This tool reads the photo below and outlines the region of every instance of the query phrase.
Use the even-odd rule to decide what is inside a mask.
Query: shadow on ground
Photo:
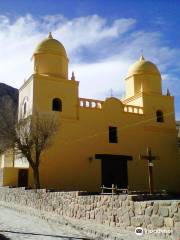
[[[1,234],[0,235],[0,240],[9,240],[11,239]]]
[[[1,232],[7,233],[11,233],[25,235],[39,236],[52,237],[57,238],[61,238],[69,240],[93,240],[90,238],[80,237],[76,237],[61,235],[53,235],[47,234],[35,233],[23,232],[13,231],[5,230]],[[0,234],[0,240],[10,240],[10,238],[4,237],[6,236]]]

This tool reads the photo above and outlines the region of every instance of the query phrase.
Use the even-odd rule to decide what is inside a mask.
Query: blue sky
[[[131,64],[138,59],[142,49],[146,59],[153,61],[157,65],[161,72],[163,81],[163,89],[165,93],[167,86],[175,97],[176,118],[180,119],[180,54],[180,1],[156,0],[121,0],[95,0],[32,0],[28,1],[22,0],[1,0],[0,3],[0,71],[1,81],[16,87],[20,87],[26,77],[27,79],[32,71],[32,63],[30,59],[36,46],[40,40],[47,36],[48,31],[52,31],[54,36],[63,43],[67,51],[70,61],[70,72],[74,70],[76,76],[80,82],[80,96],[92,98],[104,98],[110,95],[111,87],[116,97],[124,95],[124,78]]]

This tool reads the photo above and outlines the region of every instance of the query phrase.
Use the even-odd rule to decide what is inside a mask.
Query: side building
[[[29,166],[26,160],[21,158],[19,162],[15,159],[15,153],[14,149],[9,149],[5,151],[6,145],[4,141],[4,137],[0,138],[0,186],[14,185],[18,185],[18,181],[19,175],[21,176],[23,171]],[[17,120],[17,116],[18,104],[19,93],[18,89],[14,88],[3,83],[0,83],[0,124],[4,124],[4,119],[8,120],[6,122],[7,125],[10,125]],[[3,130],[3,128],[0,129]]]
[[[54,140],[53,144],[42,156],[40,168],[41,187],[60,189],[63,190],[76,190],[99,191],[101,186],[104,185],[108,187],[114,184],[121,188],[127,188],[131,190],[135,190],[148,191],[148,161],[139,158],[140,154],[145,155],[147,147],[151,147],[153,155],[157,156],[157,160],[154,160],[154,165],[153,170],[155,190],[179,191],[180,187],[180,180],[179,176],[180,164],[177,143],[177,133],[174,109],[174,97],[169,95],[169,91],[164,96],[162,92],[162,82],[161,75],[156,65],[149,61],[145,60],[143,56],[134,64],[131,66],[125,79],[126,95],[124,99],[120,99],[113,97],[106,98],[104,101],[94,99],[80,98],[78,93],[79,83],[75,78],[74,74],[68,80],[68,58],[64,46],[50,35],[37,46],[33,55],[34,65],[34,72],[19,90],[19,119],[24,118],[36,112],[56,112],[60,122],[60,128]],[[22,181],[29,187],[33,186],[32,170],[27,167],[21,177],[12,178],[12,185],[22,185]],[[15,160],[21,162],[20,158]]]

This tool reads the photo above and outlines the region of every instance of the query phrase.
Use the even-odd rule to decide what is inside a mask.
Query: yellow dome
[[[139,60],[136,62],[129,68],[127,77],[129,77],[133,75],[142,74],[159,75],[160,77],[160,73],[158,69],[155,64],[149,61],[146,61],[142,55]]]
[[[67,58],[67,56],[66,51],[64,47],[58,40],[54,39],[53,38],[51,34],[50,32],[48,38],[44,39],[43,41],[39,43],[34,52],[34,54],[45,53],[49,53],[57,55],[63,56]]]

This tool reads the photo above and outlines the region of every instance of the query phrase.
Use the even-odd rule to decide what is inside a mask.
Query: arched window
[[[62,112],[62,101],[58,98],[54,98],[52,104],[52,110],[54,111],[58,111]]]
[[[156,116],[157,122],[164,122],[164,118],[163,113],[161,110],[157,110],[156,112]]]
[[[23,111],[24,115],[26,115],[27,109],[27,103],[25,102],[23,107]]]

